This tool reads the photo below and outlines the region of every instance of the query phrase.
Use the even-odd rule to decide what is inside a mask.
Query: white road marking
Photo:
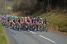
[[[57,43],[56,42],[52,40],[41,35],[37,35],[53,43]],[[36,32],[30,31],[32,34],[38,34]]]
[[[57,43],[56,42],[52,40],[41,35],[38,35],[41,37],[53,43]]]
[[[36,32],[30,31],[32,34],[38,34]]]

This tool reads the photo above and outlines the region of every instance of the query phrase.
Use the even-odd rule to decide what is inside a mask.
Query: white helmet
[[[40,19],[42,19],[41,17]]]
[[[27,18],[26,16],[25,18]]]
[[[36,19],[35,17],[34,19]]]
[[[22,16],[21,18],[23,18]]]
[[[29,15],[28,18],[30,18]]]

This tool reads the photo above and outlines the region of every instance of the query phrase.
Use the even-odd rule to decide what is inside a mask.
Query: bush
[[[52,15],[48,16],[48,21],[50,26],[51,25],[53,24],[53,26],[57,26],[59,31],[66,32],[67,32],[67,16],[66,15],[58,14],[54,14],[56,15]]]
[[[47,17],[48,25],[48,29],[50,29],[51,27],[51,29],[56,31],[67,32],[67,17],[66,13],[59,11],[61,12],[51,12],[45,13],[39,16],[40,18],[41,16],[44,20],[46,16]]]

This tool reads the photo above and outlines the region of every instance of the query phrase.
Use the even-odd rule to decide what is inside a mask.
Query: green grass
[[[0,44],[8,44],[7,41],[5,34],[3,30],[3,26],[0,24]]]

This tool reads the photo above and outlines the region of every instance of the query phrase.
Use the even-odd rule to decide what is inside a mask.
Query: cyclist
[[[24,30],[24,17],[21,17],[20,22],[21,26],[21,30]]]
[[[27,17],[27,22],[28,30],[32,30],[32,26],[31,28],[32,24],[31,26],[32,22],[32,21],[31,17]]]
[[[36,21],[37,23],[37,18],[32,18],[32,27],[35,32],[37,30],[37,26]]]

